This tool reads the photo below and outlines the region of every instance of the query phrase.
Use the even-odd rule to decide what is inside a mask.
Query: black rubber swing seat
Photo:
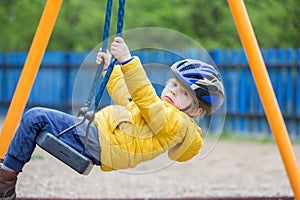
[[[91,160],[86,157],[85,156],[63,142],[58,138],[51,134],[47,132],[42,132],[37,136],[36,141],[36,143],[43,149],[64,163],[79,173],[85,175],[89,174],[92,168],[93,168],[93,164]]]

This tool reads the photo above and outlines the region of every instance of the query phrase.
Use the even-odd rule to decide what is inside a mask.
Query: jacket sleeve
[[[201,137],[202,132],[200,128],[198,126],[197,130],[188,132],[190,133],[186,135],[182,142],[178,144],[174,147],[168,151],[168,155],[170,159],[181,162],[184,162],[189,160],[199,153],[199,151],[203,145],[203,140]]]
[[[151,83],[146,74],[138,57],[134,57],[134,59],[125,65],[122,66],[121,69],[124,75],[124,79],[126,83],[129,92],[131,96],[132,100],[138,107],[144,119],[146,120],[147,124],[149,124],[153,123],[153,120],[157,120],[155,114],[150,112],[150,108],[162,102],[161,101],[160,99],[157,95]]]
[[[130,95],[128,91],[127,87],[124,80],[123,74],[120,68],[120,65],[115,65],[112,73],[110,77],[106,87],[110,96],[114,102],[115,104],[124,106],[128,104],[129,103]]]

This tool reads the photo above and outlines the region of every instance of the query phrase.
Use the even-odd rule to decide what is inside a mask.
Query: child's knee
[[[45,109],[40,107],[36,107],[32,108],[25,112],[22,117],[22,121],[27,123],[31,123],[39,118],[43,117],[45,114]]]
[[[35,107],[30,109],[24,113],[23,117],[32,116],[38,115],[39,114],[43,112],[43,108],[39,107]]]

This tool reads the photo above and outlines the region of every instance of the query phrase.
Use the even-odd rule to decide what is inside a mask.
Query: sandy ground
[[[202,159],[198,157],[186,163],[177,163],[169,161],[164,155],[153,161],[145,164],[135,170],[129,171],[102,172],[98,167],[94,167],[91,173],[87,176],[81,175],[74,171],[39,148],[36,148],[33,158],[25,167],[23,173],[20,175],[17,187],[18,197],[69,198],[146,198],[189,197],[218,197],[263,196],[294,196],[282,162],[279,152],[275,143],[263,143],[259,142],[222,139],[224,140],[219,140],[213,151],[206,158]],[[293,146],[297,159],[300,164],[300,144],[294,145]]]

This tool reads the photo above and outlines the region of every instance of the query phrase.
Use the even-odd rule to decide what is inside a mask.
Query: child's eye
[[[185,94],[183,95],[188,96],[188,93],[186,92],[183,93]]]

